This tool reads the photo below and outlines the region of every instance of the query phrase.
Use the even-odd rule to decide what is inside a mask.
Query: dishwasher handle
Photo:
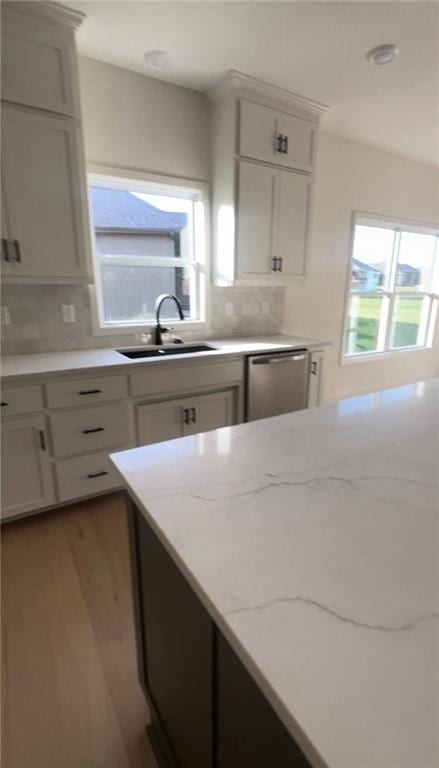
[[[278,355],[262,357],[254,359],[251,361],[253,365],[258,365],[277,364],[285,362],[298,361],[306,360],[307,354],[283,355]]]

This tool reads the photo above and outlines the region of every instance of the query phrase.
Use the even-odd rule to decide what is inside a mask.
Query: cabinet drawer
[[[56,463],[56,474],[60,500],[64,501],[109,490],[115,489],[121,486],[121,479],[108,457],[108,453],[97,453]]]
[[[50,383],[46,386],[48,405],[51,408],[59,408],[80,405],[87,405],[91,403],[122,399],[126,399],[128,395],[127,384],[127,380],[125,376],[113,376],[107,377],[80,379],[74,379],[66,381]]]
[[[205,387],[240,382],[243,376],[243,365],[242,360],[233,361],[214,364],[194,365],[165,367],[163,364],[151,366],[150,369],[131,375],[131,390],[134,397],[144,395],[159,395],[170,392],[175,392],[179,393],[184,391],[201,389]]]
[[[85,409],[50,415],[50,420],[54,455],[61,457],[128,444],[131,440],[131,413],[127,403],[122,403]]]
[[[18,415],[39,411],[43,409],[43,402],[41,386],[28,386],[26,387],[8,388],[2,389],[1,400],[1,416]]]

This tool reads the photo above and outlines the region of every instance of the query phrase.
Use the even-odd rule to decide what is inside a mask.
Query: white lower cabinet
[[[107,453],[98,453],[62,461],[56,462],[56,474],[60,501],[67,501],[71,499],[103,492],[118,488],[121,484],[120,478],[109,458]]]
[[[55,503],[55,496],[51,464],[47,446],[47,436],[45,419],[42,415],[30,418],[19,419],[3,423],[2,428],[2,456],[1,460],[2,474],[2,506],[1,515],[2,519],[31,511]]]
[[[138,406],[137,411],[138,443],[142,445],[169,440],[234,424],[234,400],[232,390],[221,391],[221,392],[181,399]]]

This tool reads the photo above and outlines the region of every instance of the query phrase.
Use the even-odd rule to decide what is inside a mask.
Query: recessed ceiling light
[[[155,69],[164,70],[168,70],[171,66],[171,61],[169,55],[165,51],[159,50],[152,50],[145,53],[144,58],[145,63],[149,66]]]
[[[367,60],[372,63],[377,65],[381,65],[391,63],[396,57],[399,53],[399,48],[394,44],[382,44],[375,47],[368,51],[367,56]]]

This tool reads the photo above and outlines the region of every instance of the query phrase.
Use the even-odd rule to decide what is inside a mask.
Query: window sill
[[[342,356],[340,363],[342,365],[351,365],[355,364],[390,359],[394,359],[408,354],[410,355],[414,353],[424,352],[432,349],[432,345],[425,346],[411,347],[407,347],[391,351],[367,353],[348,356]]]

